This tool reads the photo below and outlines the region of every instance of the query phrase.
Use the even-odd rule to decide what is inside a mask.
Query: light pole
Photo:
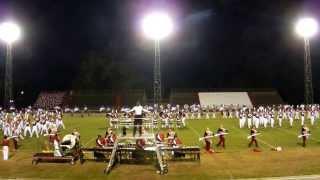
[[[304,100],[306,104],[312,104],[313,102],[313,95],[312,74],[311,58],[310,53],[310,44],[309,39],[315,35],[317,33],[318,27],[317,21],[315,19],[307,17],[308,18],[302,18],[297,22],[296,27],[296,33],[300,36],[304,38]]]
[[[161,12],[155,12],[148,15],[143,19],[142,23],[142,27],[144,32],[147,37],[153,40],[154,40],[154,48],[155,52],[154,63],[154,79],[153,83],[154,95],[154,104],[158,104],[161,103],[162,97],[161,88],[162,90],[161,81],[161,73],[160,52],[160,40],[164,38],[170,34],[173,30],[173,24],[168,14]]]
[[[19,26],[14,23],[10,22],[5,22],[1,24],[0,25],[0,39],[4,42],[6,43],[6,61],[5,66],[4,95],[4,104],[5,106],[9,106],[11,101],[12,103],[13,101],[13,94],[12,89],[13,89],[12,64],[12,56],[13,58],[12,51],[12,47],[13,43],[19,39],[21,34]]]

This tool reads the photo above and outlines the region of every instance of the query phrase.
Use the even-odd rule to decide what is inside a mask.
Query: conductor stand
[[[135,115],[133,119],[127,116],[121,117],[118,118],[118,122],[116,130],[118,137],[114,143],[112,151],[109,162],[104,170],[104,173],[109,174],[114,166],[118,164],[126,162],[131,164],[142,163],[148,163],[156,161],[157,171],[161,174],[166,174],[168,171],[168,167],[166,161],[164,160],[163,153],[160,152],[160,148],[157,146],[154,132],[154,128],[157,128],[153,124],[153,118],[145,117],[141,114],[139,114],[139,108],[134,108],[140,105],[137,104],[133,109],[127,112],[131,112],[135,111]],[[136,132],[138,130],[139,134],[138,136]]]

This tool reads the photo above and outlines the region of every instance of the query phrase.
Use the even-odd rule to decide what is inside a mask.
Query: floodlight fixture
[[[142,22],[142,27],[145,34],[148,38],[155,40],[160,40],[166,37],[173,32],[173,23],[170,17],[167,13],[161,12],[153,12],[145,17]]]
[[[316,20],[314,18],[306,17],[307,18],[302,18],[299,20],[298,21],[296,25],[296,33],[300,36],[308,39],[312,37],[317,33],[318,29],[318,24]]]
[[[10,45],[16,41],[20,39],[21,35],[21,31],[19,26],[16,24],[12,22],[5,22],[1,24],[0,25],[0,39],[6,43]]]

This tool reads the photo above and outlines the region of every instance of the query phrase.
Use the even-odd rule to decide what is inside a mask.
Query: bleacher
[[[171,104],[187,104],[200,103],[199,96],[199,92],[205,92],[212,93],[221,94],[225,93],[228,100],[229,101],[231,101],[233,96],[229,96],[234,94],[235,93],[240,92],[247,93],[247,96],[249,96],[249,100],[253,106],[261,105],[280,104],[284,104],[284,103],[281,97],[278,92],[274,89],[220,89],[215,89],[209,88],[211,89],[172,89],[171,91],[169,100]],[[243,101],[243,105],[244,104],[248,104],[248,101]],[[233,102],[236,104],[242,104],[241,102]],[[221,102],[220,102],[218,103],[225,104]],[[214,104],[216,103],[211,103]]]
[[[69,96],[69,103],[70,107],[74,107],[77,106],[79,107],[86,106],[90,108],[94,108],[102,106],[111,106],[112,104],[112,91],[105,90],[103,91],[89,91],[84,90],[80,91],[70,91]]]
[[[249,107],[252,107],[252,103],[249,97],[247,92],[199,92],[199,98],[201,106],[208,106],[213,105],[218,106],[222,104],[227,105],[234,105],[238,104],[241,105],[245,105]]]
[[[66,92],[62,91],[57,91],[53,92],[42,92],[39,94],[37,99],[35,103],[34,102],[34,107],[37,108],[53,109],[56,106],[61,106],[63,103],[64,99],[66,95]]]
[[[77,106],[81,109],[84,105],[92,109],[96,109],[102,106],[109,107],[134,106],[138,100],[143,104],[148,103],[145,90],[141,89],[137,89],[135,90],[118,91],[106,90],[84,90],[64,92],[41,92],[38,97],[35,103],[34,102],[34,107],[39,108],[46,108],[51,109],[57,106],[67,107],[72,108]],[[199,92],[206,92],[216,94],[226,93],[226,97],[229,101],[233,100],[233,92],[240,92],[239,89],[226,89],[222,90],[214,89],[172,89],[169,98],[169,103],[174,104],[200,104]],[[277,91],[273,89],[249,89],[243,90],[242,88],[242,92],[247,93],[250,99],[252,105],[257,106],[257,105],[280,104],[284,103],[281,97]],[[208,99],[204,99],[207,101],[217,101]],[[234,104],[241,104],[241,102],[238,102]],[[246,101],[244,104],[248,104]],[[202,97],[202,99],[206,97]],[[219,104],[223,102],[219,102]]]
[[[195,104],[193,103],[199,104],[198,90],[183,90],[173,89],[170,94],[169,101],[172,104],[181,104],[179,105],[188,104]]]
[[[262,105],[279,104],[284,104],[284,103],[281,97],[277,91],[275,90],[270,90],[266,91],[256,91],[248,92],[248,94],[253,105],[257,106],[258,105]]]
[[[146,100],[145,90],[128,90],[125,92],[121,91],[103,90],[82,90],[80,91],[70,91],[68,100],[69,102],[70,107],[78,106],[80,107],[85,105],[90,108],[96,108],[102,106],[116,106],[129,105],[133,105],[139,100],[143,104]]]

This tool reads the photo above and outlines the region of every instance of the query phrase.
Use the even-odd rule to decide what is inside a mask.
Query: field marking
[[[291,176],[275,177],[270,177],[254,178],[245,178],[247,179],[241,178],[237,180],[315,180],[320,179],[320,175],[302,175],[300,176]]]
[[[95,137],[91,138],[86,144],[83,145],[86,146],[96,138]]]
[[[194,132],[195,132],[196,135],[200,137],[199,138],[201,137],[199,132],[195,130],[192,126],[189,125],[188,127]]]
[[[257,138],[259,141],[267,145],[272,148],[274,148],[276,147],[270,144],[265,141],[264,142],[261,138]]]

